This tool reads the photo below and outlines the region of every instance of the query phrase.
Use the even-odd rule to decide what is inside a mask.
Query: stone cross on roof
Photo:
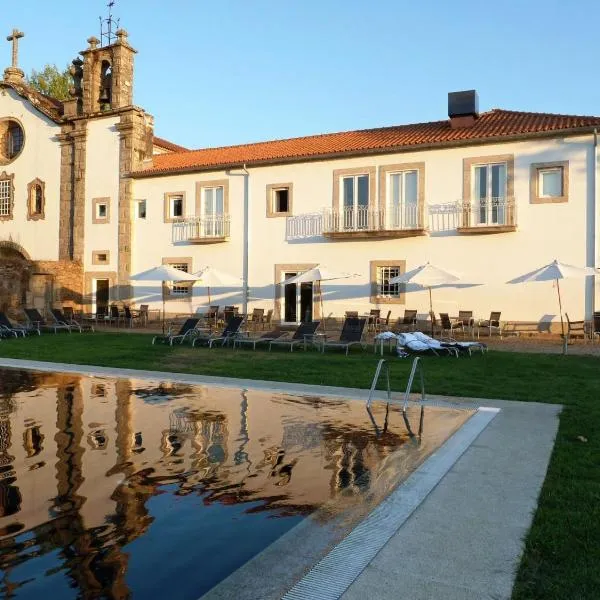
[[[12,32],[7,38],[7,41],[12,41],[12,68],[18,68],[18,40],[23,37],[24,37],[24,33],[15,28]]]

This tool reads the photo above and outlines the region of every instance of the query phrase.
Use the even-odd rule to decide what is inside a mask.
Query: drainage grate
[[[497,414],[500,410],[491,408],[480,408],[463,427],[450,438],[415,472],[362,521],[352,532],[318,563],[290,590],[284,595],[283,600],[337,600],[347,589],[438,483]]]

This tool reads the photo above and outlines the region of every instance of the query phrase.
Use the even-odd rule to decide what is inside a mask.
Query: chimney
[[[474,125],[478,117],[478,95],[476,90],[467,90],[465,91],[452,92],[448,94],[448,113],[451,128],[461,128],[470,127]]]

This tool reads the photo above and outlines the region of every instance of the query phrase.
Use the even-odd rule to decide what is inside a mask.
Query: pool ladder
[[[407,408],[409,397],[416,374],[418,369],[421,385],[421,400],[425,400],[425,389],[423,371],[420,361],[420,357],[415,357],[413,361],[411,370],[404,395],[403,408],[404,413]],[[366,405],[370,408],[375,390],[382,371],[385,370],[387,386],[387,406],[391,401],[391,393],[389,367],[386,359],[380,359],[376,368]]]

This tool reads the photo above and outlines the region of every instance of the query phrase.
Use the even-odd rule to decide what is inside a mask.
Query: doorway
[[[284,285],[284,321],[289,323],[308,322],[312,321],[313,317],[313,282],[306,282],[298,284],[294,283]],[[294,277],[299,272],[290,272],[284,272],[284,280]]]
[[[93,302],[92,311],[97,314],[107,314],[110,300],[109,293],[109,279],[93,279]]]

